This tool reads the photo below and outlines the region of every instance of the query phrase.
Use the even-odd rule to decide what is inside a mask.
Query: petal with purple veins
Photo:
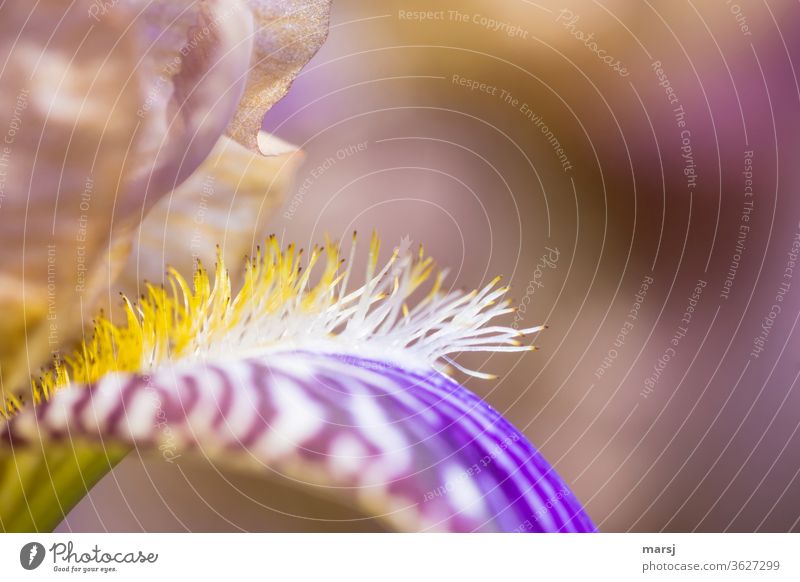
[[[306,352],[276,352],[260,357],[190,365],[183,363],[156,371],[151,376],[111,374],[90,387],[72,387],[58,393],[34,411],[26,410],[9,423],[11,440],[17,447],[42,441],[46,444],[70,438],[77,446],[111,443],[155,450],[168,439],[182,451],[194,450],[222,464],[230,463],[261,473],[277,472],[301,485],[346,502],[402,531],[536,531],[569,532],[594,531],[593,524],[561,478],[525,437],[490,406],[454,381],[435,370],[408,371],[393,364],[353,356]]]

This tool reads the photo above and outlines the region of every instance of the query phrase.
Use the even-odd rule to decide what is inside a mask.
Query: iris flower
[[[9,131],[2,167],[0,254],[2,259],[0,375],[4,399],[0,453],[0,527],[6,531],[50,531],[102,476],[134,448],[172,461],[196,451],[220,464],[264,475],[277,474],[358,509],[401,531],[594,531],[593,524],[567,486],[519,430],[450,376],[456,374],[491,379],[491,375],[464,367],[453,359],[459,353],[528,351],[523,339],[542,327],[517,330],[497,320],[513,311],[498,280],[470,293],[444,290],[444,275],[423,252],[402,241],[383,263],[376,235],[363,250],[354,237],[349,249],[329,241],[307,253],[269,237],[247,260],[242,260],[299,158],[287,145],[259,131],[263,115],[325,39],[328,3],[310,0],[77,1],[67,7],[55,0],[44,0],[32,8],[15,3],[2,9],[3,109]],[[133,290],[115,307],[106,302],[111,289]],[[360,253],[367,255],[364,275],[352,271]],[[189,235],[200,226],[203,234],[193,246]]]

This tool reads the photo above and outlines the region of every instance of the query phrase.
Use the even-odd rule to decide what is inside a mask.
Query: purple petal
[[[92,386],[65,389],[35,411],[24,411],[9,424],[13,439],[78,439],[122,441],[145,447],[169,446],[181,450],[197,448],[210,457],[222,461],[246,461],[250,468],[266,473],[274,471],[359,507],[364,512],[384,519],[396,529],[410,531],[532,531],[577,532],[594,531],[594,525],[560,477],[523,435],[491,407],[461,386],[436,371],[411,372],[391,364],[349,356],[302,352],[278,352],[267,355],[215,363],[183,363],[154,372],[151,376],[111,374]]]

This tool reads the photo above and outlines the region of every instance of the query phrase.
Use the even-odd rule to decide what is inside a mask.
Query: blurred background
[[[329,40],[267,119],[265,129],[302,147],[306,155],[289,195],[270,221],[270,232],[302,246],[376,229],[389,248],[406,235],[450,269],[449,286],[474,288],[501,273],[512,286],[519,326],[550,325],[534,342],[542,349],[534,353],[464,359],[474,367],[500,374],[499,381],[464,381],[525,432],[563,476],[602,531],[800,531],[800,339],[800,268],[796,264],[800,241],[800,91],[793,61],[800,56],[800,5],[788,0],[699,2],[471,0],[461,2],[336,0]],[[285,485],[224,473],[197,459],[175,464],[139,459],[134,453],[104,479],[61,525],[59,530],[236,531],[364,531],[379,527],[348,510],[298,493]]]

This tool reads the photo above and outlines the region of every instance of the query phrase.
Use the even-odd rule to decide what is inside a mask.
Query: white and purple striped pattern
[[[202,364],[183,363],[159,370],[150,375],[110,374],[92,386],[67,388],[34,410],[26,410],[9,423],[5,436],[22,445],[26,440],[79,439],[121,441],[145,448],[168,444],[182,450],[198,449],[212,459],[246,461],[251,468],[275,471],[351,504],[403,531],[537,531],[570,532],[595,531],[592,522],[558,475],[521,433],[479,398],[437,371],[413,373],[390,364],[349,356],[304,352],[284,352],[261,357]]]

